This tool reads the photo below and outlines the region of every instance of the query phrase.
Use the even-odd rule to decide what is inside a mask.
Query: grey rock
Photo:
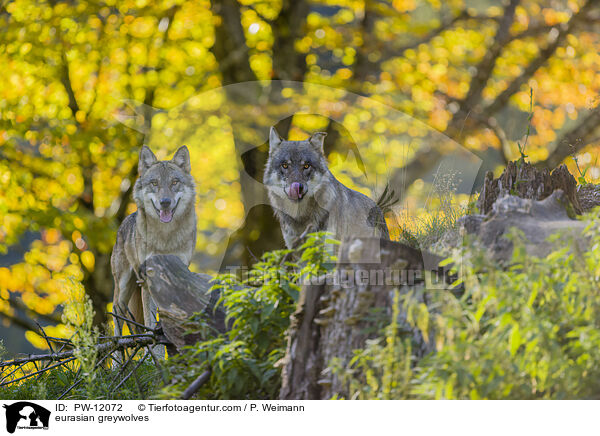
[[[460,217],[457,221],[457,225],[468,233],[474,233],[478,232],[485,218],[485,215],[465,215],[467,216]]]
[[[584,221],[572,219],[568,216],[566,206],[568,199],[561,190],[556,190],[548,197],[540,201],[507,195],[496,200],[491,210],[478,226],[473,224],[482,218],[477,216],[470,219],[463,220],[463,227],[466,233],[477,235],[476,240],[483,245],[494,259],[502,263],[510,261],[513,250],[513,242],[507,237],[513,227],[519,230],[525,235],[524,245],[527,253],[532,256],[543,257],[567,245],[577,244],[585,246],[588,242],[582,233],[588,223]],[[547,240],[551,235],[558,235],[555,240]]]

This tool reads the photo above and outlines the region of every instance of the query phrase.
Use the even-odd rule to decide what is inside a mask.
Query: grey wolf
[[[190,156],[187,147],[180,147],[170,161],[158,161],[155,155],[147,146],[143,146],[140,153],[138,167],[139,176],[134,185],[133,196],[138,210],[125,218],[118,231],[111,258],[111,264],[115,285],[113,304],[113,309],[116,313],[127,316],[127,307],[137,322],[152,328],[156,326],[156,305],[146,290],[141,291],[137,283],[139,266],[149,257],[154,254],[176,254],[186,265],[190,264],[196,241],[195,186],[191,173]],[[115,319],[115,336],[120,334],[119,322]]]
[[[389,240],[389,232],[381,208],[372,200],[366,196],[345,186],[337,180],[329,170],[323,147],[326,132],[315,132],[309,139],[301,141],[284,141],[272,126],[269,137],[269,153],[263,181],[267,188],[270,202],[280,223],[287,248],[293,248],[303,234],[308,232],[325,231],[331,232],[337,240],[345,240],[354,237],[374,236]]]

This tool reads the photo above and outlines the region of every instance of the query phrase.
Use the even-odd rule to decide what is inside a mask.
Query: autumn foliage
[[[189,147],[198,188],[198,239],[193,269],[215,271],[224,263],[247,264],[278,244],[279,231],[270,211],[253,200],[260,180],[269,125],[276,124],[283,135],[298,139],[317,129],[329,132],[326,150],[334,172],[342,182],[374,197],[389,179],[402,196],[402,209],[417,214],[433,204],[425,202],[432,188],[431,174],[443,159],[461,149],[491,169],[520,156],[517,143],[522,143],[532,114],[526,154],[536,165],[553,167],[564,161],[575,172],[573,154],[591,182],[600,175],[596,162],[600,116],[600,49],[599,24],[600,6],[596,0],[549,2],[542,0],[510,0],[505,2],[416,0],[276,0],[114,1],[10,0],[0,5],[0,250],[7,254],[0,258],[0,313],[3,323],[37,331],[34,319],[54,326],[56,336],[66,332],[60,322],[60,305],[68,299],[68,281],[80,282],[93,302],[97,324],[106,321],[106,310],[113,291],[109,260],[119,222],[136,209],[131,197],[140,146],[147,143],[164,159],[184,143]],[[475,166],[471,187],[455,189],[457,202],[467,203],[479,168]],[[241,99],[240,88],[267,97]],[[44,346],[35,333],[27,333],[35,345]]]

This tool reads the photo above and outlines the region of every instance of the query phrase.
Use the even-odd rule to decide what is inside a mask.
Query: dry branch
[[[112,352],[134,347],[139,345],[143,346],[156,343],[156,337],[151,334],[146,335],[136,335],[132,337],[125,336],[114,339],[110,337],[105,338],[106,342],[101,343],[96,345],[95,350],[101,355]],[[57,361],[67,359],[74,356],[74,350],[70,350],[62,352],[33,355],[29,355],[26,357],[18,358],[4,362],[0,362],[0,368],[17,365],[24,363],[48,361]]]
[[[194,380],[184,392],[181,398],[187,400],[191,398],[209,379],[211,374],[211,370],[206,370],[208,371],[203,372],[199,377]]]

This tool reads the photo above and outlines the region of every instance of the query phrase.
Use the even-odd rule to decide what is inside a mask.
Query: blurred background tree
[[[517,142],[524,142],[533,93],[532,126],[526,152],[532,162],[552,168],[576,154],[590,182],[600,176],[595,160],[600,139],[600,107],[597,100],[600,83],[600,8],[598,0],[512,0],[501,2],[482,0],[293,0],[103,1],[17,0],[0,2],[0,160],[0,262],[0,315],[4,324],[27,330],[27,339],[41,347],[35,321],[51,326],[50,333],[61,335],[59,305],[66,299],[64,279],[80,280],[94,303],[97,324],[105,322],[113,286],[109,260],[119,222],[135,209],[131,196],[140,145],[148,142],[162,159],[168,157],[185,140],[189,142],[200,199],[196,269],[219,269],[205,260],[226,248],[223,264],[248,264],[266,250],[281,246],[281,234],[268,206],[255,203],[253,185],[244,181],[246,175],[260,181],[267,153],[265,142],[270,123],[276,124],[281,135],[299,139],[316,130],[328,131],[326,150],[332,163],[352,150],[355,158],[335,173],[344,182],[373,196],[382,190],[382,182],[364,178],[369,169],[388,179],[406,203],[449,150],[433,140],[423,140],[408,148],[384,135],[395,130],[411,137],[427,138],[411,123],[380,122],[363,100],[359,108],[332,108],[312,114],[277,116],[277,104],[267,112],[251,112],[253,97],[233,110],[211,93],[222,86],[252,81],[243,90],[269,96],[267,101],[284,104],[290,92],[284,84],[263,82],[272,79],[298,81],[332,88],[322,99],[332,102],[339,88],[381,104],[414,118],[419,127],[442,133],[475,153],[483,161],[482,172],[519,157]],[[230,116],[187,117],[185,126],[177,122],[177,107],[217,105]],[[356,153],[356,143],[374,144],[381,140],[386,153],[374,153],[369,146]],[[236,85],[223,89],[228,102],[241,100]],[[25,348],[9,342],[16,334],[1,330],[7,347],[17,352]],[[246,124],[232,122],[246,117]]]

